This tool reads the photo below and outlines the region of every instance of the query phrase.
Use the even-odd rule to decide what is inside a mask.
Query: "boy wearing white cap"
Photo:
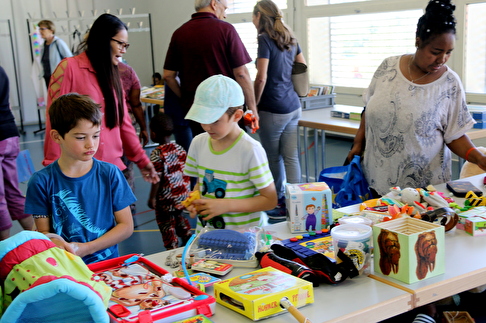
[[[196,90],[194,102],[186,117],[200,123],[205,132],[195,137],[190,146],[187,157],[184,174],[198,178],[198,183],[193,190],[200,190],[202,198],[194,201],[187,208],[190,213],[191,217],[200,216],[204,222],[208,221],[216,227],[237,230],[262,225],[262,211],[274,208],[277,203],[277,197],[272,175],[269,168],[266,154],[260,143],[252,138],[239,127],[238,122],[242,117],[244,100],[243,92],[239,84],[232,79],[221,75],[214,75],[201,83]],[[201,228],[201,224],[198,220],[198,232]]]

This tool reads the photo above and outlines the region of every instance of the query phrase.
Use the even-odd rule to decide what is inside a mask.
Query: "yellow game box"
[[[214,285],[214,290],[216,301],[220,304],[233,310],[255,321],[275,315],[279,314],[285,311],[280,305],[280,300],[286,296],[295,307],[300,307],[314,302],[313,288],[312,283],[283,272],[271,267],[267,267],[262,269],[258,270],[222,281]]]

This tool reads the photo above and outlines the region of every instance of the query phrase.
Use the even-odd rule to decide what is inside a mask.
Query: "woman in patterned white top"
[[[384,60],[375,73],[369,87],[364,94],[365,106],[361,123],[352,148],[348,156],[349,161],[355,155],[364,155],[363,169],[370,186],[379,195],[385,194],[394,186],[417,188],[446,182],[451,179],[451,152],[473,163],[486,170],[486,157],[474,145],[466,134],[473,126],[475,122],[470,115],[465,100],[465,93],[459,76],[446,65],[454,48],[456,31],[455,27],[456,23],[453,13],[455,6],[448,0],[431,0],[428,5],[425,14],[419,19],[416,34],[416,53],[390,57]]]

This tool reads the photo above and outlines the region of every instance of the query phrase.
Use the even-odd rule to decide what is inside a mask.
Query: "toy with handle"
[[[290,312],[299,323],[311,323],[311,321],[307,318],[294,306],[292,304],[287,297],[283,297],[280,301],[280,306]]]

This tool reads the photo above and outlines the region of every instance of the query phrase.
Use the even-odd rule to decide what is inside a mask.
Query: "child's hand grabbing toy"
[[[201,196],[199,190],[194,191],[190,192],[189,197],[180,203],[190,212],[192,218],[193,217],[195,216],[195,213],[194,216],[192,215],[193,211],[197,211],[195,207],[192,205],[194,201],[201,198]]]

